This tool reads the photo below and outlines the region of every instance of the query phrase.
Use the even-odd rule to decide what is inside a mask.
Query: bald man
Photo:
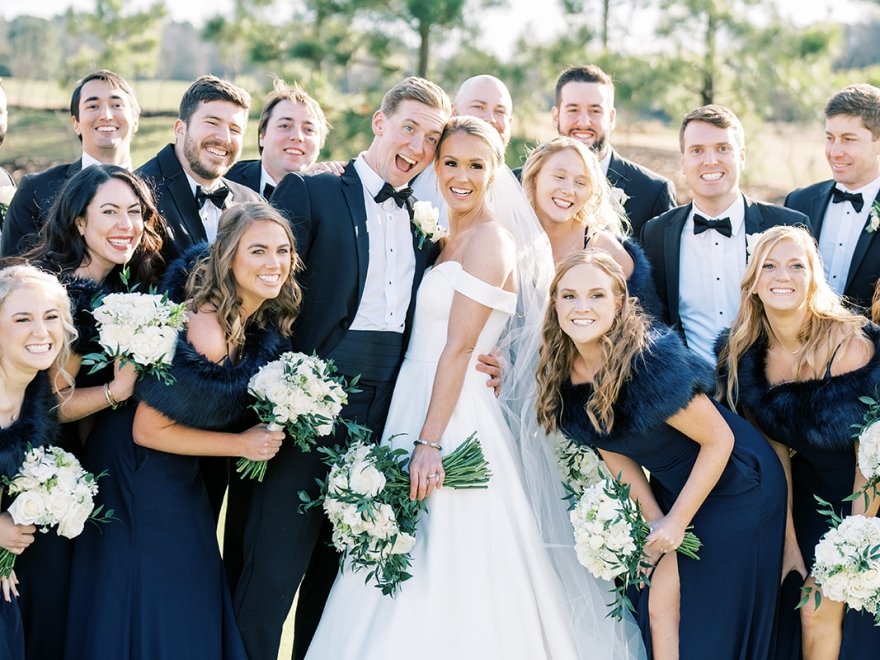
[[[462,115],[478,117],[492,125],[499,133],[506,148],[511,136],[512,108],[512,100],[509,91],[503,82],[494,76],[484,74],[472,77],[463,82],[458,91],[452,107],[453,115]]]

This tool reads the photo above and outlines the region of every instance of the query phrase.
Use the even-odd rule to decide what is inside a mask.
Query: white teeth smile
[[[594,319],[572,319],[571,321],[573,325],[586,327],[594,323]]]
[[[129,247],[132,242],[132,238],[121,239],[117,239],[111,238],[107,241],[112,245],[118,247]]]
[[[776,287],[778,288],[772,288],[770,289],[771,293],[778,294],[789,294],[794,293],[794,289],[790,288],[782,288]]]
[[[111,132],[115,132],[118,130],[116,127],[110,126],[102,126],[95,129],[99,132],[103,132],[107,133]]]
[[[701,175],[701,179],[705,181],[714,181],[720,179],[724,174],[720,172],[712,172],[710,173],[706,173]]]
[[[42,354],[47,353],[51,349],[52,345],[47,343],[45,344],[36,344],[26,345],[26,350],[31,353]]]
[[[216,148],[210,147],[206,147],[206,151],[207,151],[213,155],[223,158],[227,157],[227,151]]]
[[[458,195],[465,196],[469,195],[473,191],[454,187],[450,187],[450,190],[453,194]]]
[[[280,281],[280,277],[279,273],[274,275],[257,275],[258,279],[268,284],[276,284]]]
[[[286,154],[300,156],[305,155],[305,152],[303,150],[295,148],[289,148],[284,150]]]
[[[552,197],[551,199],[556,206],[562,209],[568,209],[572,207],[574,203],[557,197]]]

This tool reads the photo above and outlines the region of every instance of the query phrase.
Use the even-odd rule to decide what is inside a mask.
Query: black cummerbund
[[[393,381],[396,377],[403,356],[403,333],[380,331],[367,331],[349,330],[340,342],[327,357],[332,359],[338,371],[349,378],[359,375],[365,380],[376,381]]]

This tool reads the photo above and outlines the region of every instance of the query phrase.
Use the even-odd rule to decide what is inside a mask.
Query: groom
[[[436,246],[428,242],[420,249],[411,224],[408,182],[431,163],[443,129],[452,109],[443,89],[426,80],[410,76],[388,91],[372,120],[373,140],[370,147],[347,165],[341,177],[328,173],[307,177],[289,173],[281,182],[270,200],[290,217],[305,270],[300,279],[305,294],[292,342],[295,350],[333,359],[339,371],[349,378],[360,374],[359,393],[351,395],[342,415],[368,426],[377,438],[381,434],[413,316],[415,295],[425,269],[436,255]],[[262,486],[254,491],[245,534],[245,566],[235,592],[236,615],[249,657],[255,660],[277,659],[281,631],[301,578],[303,582],[297,607],[294,656],[303,659],[338,567],[338,558],[326,545],[329,525],[321,511],[297,512],[299,490],[317,495],[315,479],[325,477],[327,469],[316,452],[303,453],[288,439],[271,463]]]

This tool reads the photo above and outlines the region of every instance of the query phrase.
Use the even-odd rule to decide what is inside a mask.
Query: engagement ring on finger
[[[428,479],[432,479],[439,478],[439,474],[435,473],[433,473],[427,476]]]

